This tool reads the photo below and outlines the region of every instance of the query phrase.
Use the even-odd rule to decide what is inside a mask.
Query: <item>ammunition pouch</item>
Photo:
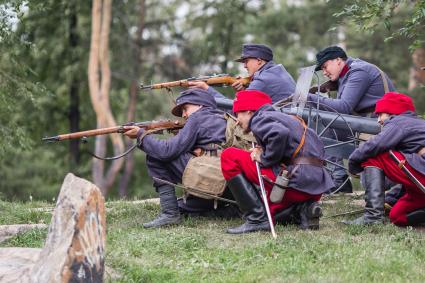
[[[182,184],[192,190],[186,192],[184,193],[189,194],[206,199],[215,199],[211,196],[221,196],[225,189],[226,183],[221,170],[221,162],[219,156],[210,155],[208,150],[204,155],[191,158],[188,163],[183,173],[182,180]],[[219,149],[216,153],[220,153]]]

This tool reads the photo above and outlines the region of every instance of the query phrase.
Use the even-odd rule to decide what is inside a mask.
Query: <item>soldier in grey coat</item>
[[[273,62],[273,52],[271,48],[265,45],[259,44],[244,44],[241,57],[235,60],[236,62],[243,63],[245,68],[251,78],[251,82],[246,90],[258,90],[263,92],[270,96],[273,104],[283,99],[287,98],[295,92],[295,82],[291,75],[287,71],[282,64],[277,64]],[[202,82],[191,82],[190,85],[200,87],[206,90],[216,98],[227,98],[213,88]],[[236,82],[231,86],[238,91],[244,89],[244,87],[240,82]]]
[[[212,145],[219,145],[225,141],[225,134],[226,122],[222,112],[218,110],[214,98],[204,90],[195,88],[183,91],[176,100],[176,106],[172,109],[172,113],[176,116],[186,119],[185,125],[176,136],[165,140],[156,138],[150,135],[144,135],[144,129],[132,126],[125,127],[128,131],[124,134],[132,138],[137,138],[138,143],[138,147],[146,153],[146,161],[149,175],[173,183],[181,183],[182,175],[190,158],[193,157],[193,152],[198,149],[205,151],[216,150]],[[144,228],[159,227],[172,224],[177,224],[181,221],[179,209],[174,186],[154,180],[154,186],[159,194],[161,210],[160,215],[152,221],[144,224]]]
[[[250,152],[232,147],[225,149],[221,156],[221,163],[223,175],[227,182],[228,186],[239,206],[246,221],[243,225],[228,229],[227,233],[238,234],[270,229],[264,207],[255,190],[253,184],[259,184],[255,161],[259,162],[261,169],[261,174],[272,180],[265,183],[271,215],[278,222],[286,223],[295,221],[303,229],[319,229],[319,218],[321,214],[321,209],[317,202],[325,191],[329,190],[333,185],[331,178],[323,166],[324,147],[319,137],[300,120],[294,117],[275,110],[270,104],[271,100],[266,94],[255,90],[245,90],[237,93],[237,97],[233,105],[233,109],[242,128],[246,131],[252,130],[259,146]],[[272,201],[270,197],[272,189],[272,184],[285,169],[289,172],[289,179],[288,186],[281,199]]]
[[[425,194],[401,169],[397,163],[389,155],[390,149],[419,182],[425,185],[425,121],[416,115],[412,99],[406,95],[392,92],[386,94],[377,102],[375,111],[378,115],[378,121],[383,127],[381,133],[369,140],[353,152],[349,159],[349,171],[353,174],[358,174],[363,171],[366,187],[365,197],[366,203],[364,216],[352,221],[347,221],[348,224],[375,224],[383,222],[384,208],[384,176],[402,185],[406,193],[395,203],[390,212],[390,221],[399,226],[414,226],[425,222]]]
[[[377,66],[360,59],[348,57],[344,50],[337,46],[332,46],[324,49],[316,55],[317,61],[316,71],[322,70],[324,75],[330,79],[329,85],[331,81],[336,88],[324,87],[319,88],[322,90],[337,90],[337,95],[336,99],[328,98],[309,92],[308,99],[314,105],[317,101],[323,110],[330,111],[333,109],[340,113],[345,114],[365,116],[372,116],[375,104],[386,92],[395,91],[394,85],[385,73],[380,70]],[[335,167],[332,175],[337,189],[347,177],[345,170],[339,167]],[[340,192],[352,192],[351,182],[347,182]],[[337,131],[338,140],[343,140],[347,138],[348,133]],[[329,158],[338,163],[342,164],[342,160],[335,158]],[[328,137],[335,138],[332,133],[328,133]]]

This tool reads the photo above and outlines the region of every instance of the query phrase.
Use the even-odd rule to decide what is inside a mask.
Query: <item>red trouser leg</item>
[[[387,177],[394,182],[402,184],[406,190],[406,194],[398,200],[391,210],[390,217],[391,222],[399,226],[407,226],[407,214],[413,211],[421,208],[425,208],[425,195],[407,176],[398,166],[398,164],[390,157],[389,152],[385,152],[367,160],[366,162],[362,163],[362,167],[372,166],[382,169]],[[420,173],[413,168],[406,162],[405,165],[423,185],[425,182],[425,176]],[[393,153],[401,160],[405,160],[404,156],[398,152]]]
[[[222,172],[225,179],[229,180],[237,175],[242,174],[251,182],[257,185],[259,185],[258,177],[255,162],[251,161],[250,152],[236,148],[231,147],[224,150],[221,156],[221,162]],[[271,184],[265,181],[264,183],[271,214],[272,214],[273,218],[275,213],[280,211],[296,203],[303,202],[311,200],[316,201],[320,200],[321,195],[313,195],[293,189],[289,188],[286,191],[284,197],[280,203],[271,203],[269,199],[270,193],[272,188]],[[271,168],[261,168],[261,174],[266,176],[273,181],[277,178]]]
[[[421,193],[421,194],[412,193],[411,191],[407,190],[405,195],[402,196],[391,209],[389,216],[392,223],[398,226],[407,226],[407,214],[411,212],[421,208],[425,208],[425,194]]]

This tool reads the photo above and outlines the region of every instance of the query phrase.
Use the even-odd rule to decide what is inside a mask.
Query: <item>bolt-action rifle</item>
[[[41,140],[48,142],[54,142],[66,140],[73,139],[85,138],[93,136],[104,135],[114,133],[124,133],[129,130],[123,128],[126,126],[136,126],[143,129],[156,131],[167,130],[171,131],[183,128],[184,122],[177,120],[172,121],[170,120],[165,120],[161,121],[157,121],[137,122],[131,122],[123,125],[105,128],[96,129],[90,130],[59,135],[50,137],[46,137]]]
[[[194,77],[177,81],[175,81],[146,85],[141,84],[140,87],[142,89],[160,89],[164,88],[168,89],[174,87],[189,87],[189,82],[202,81],[210,85],[231,85],[236,82],[241,82],[245,87],[251,82],[251,77],[237,78],[231,76],[227,74],[217,74],[219,75]]]
[[[329,91],[334,91],[338,90],[338,82],[329,80],[320,85],[320,91],[317,86],[314,86],[309,89],[309,93],[313,93],[314,94],[318,92],[318,90],[322,93],[331,92]]]

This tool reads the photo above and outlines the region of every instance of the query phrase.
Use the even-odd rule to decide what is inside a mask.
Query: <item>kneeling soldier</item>
[[[383,223],[384,215],[384,177],[386,176],[391,180],[404,186],[405,194],[395,203],[390,212],[390,221],[399,226],[413,226],[425,222],[425,193],[420,190],[419,186],[425,184],[425,121],[416,115],[412,99],[406,95],[389,91],[376,104],[375,112],[378,116],[378,121],[383,127],[381,132],[354,151],[349,158],[349,171],[353,174],[358,174],[363,171],[365,182],[365,198],[366,202],[364,216],[352,221],[345,221],[346,224],[374,224]],[[420,183],[415,185],[412,177],[401,170],[404,165]],[[391,158],[391,152],[400,162],[399,164]]]
[[[227,229],[228,233],[237,234],[271,229],[269,224],[264,206],[253,184],[259,185],[256,168],[254,161],[258,161],[261,167],[261,173],[266,181],[265,187],[272,217],[277,221],[287,222],[295,217],[295,221],[304,229],[317,229],[319,225],[319,218],[321,214],[321,209],[317,202],[323,193],[333,187],[332,179],[323,166],[324,147],[318,136],[299,118],[276,111],[271,105],[272,101],[265,93],[254,90],[245,90],[237,93],[233,109],[242,128],[246,131],[252,131],[260,147],[255,149],[250,152],[232,147],[224,150],[221,157],[222,171],[228,186],[237,202],[246,222],[239,227]],[[288,172],[289,181],[282,197],[271,201],[270,197],[273,185],[277,176],[281,177],[282,172]]]
[[[209,151],[216,150],[218,145],[224,142],[225,138],[226,121],[221,111],[218,110],[214,98],[207,92],[201,89],[194,88],[184,91],[176,100],[176,106],[171,110],[175,116],[182,117],[187,120],[184,127],[179,132],[176,136],[166,140],[157,139],[149,135],[144,135],[144,129],[130,126],[126,129],[132,129],[124,133],[129,137],[138,139],[138,147],[146,153],[146,161],[149,175],[172,183],[181,183],[182,175],[188,162],[196,150]],[[154,180],[154,186],[159,194],[161,210],[160,215],[154,220],[148,223],[144,224],[144,228],[157,227],[172,224],[177,224],[181,221],[179,209],[174,186],[162,183],[158,180]]]

